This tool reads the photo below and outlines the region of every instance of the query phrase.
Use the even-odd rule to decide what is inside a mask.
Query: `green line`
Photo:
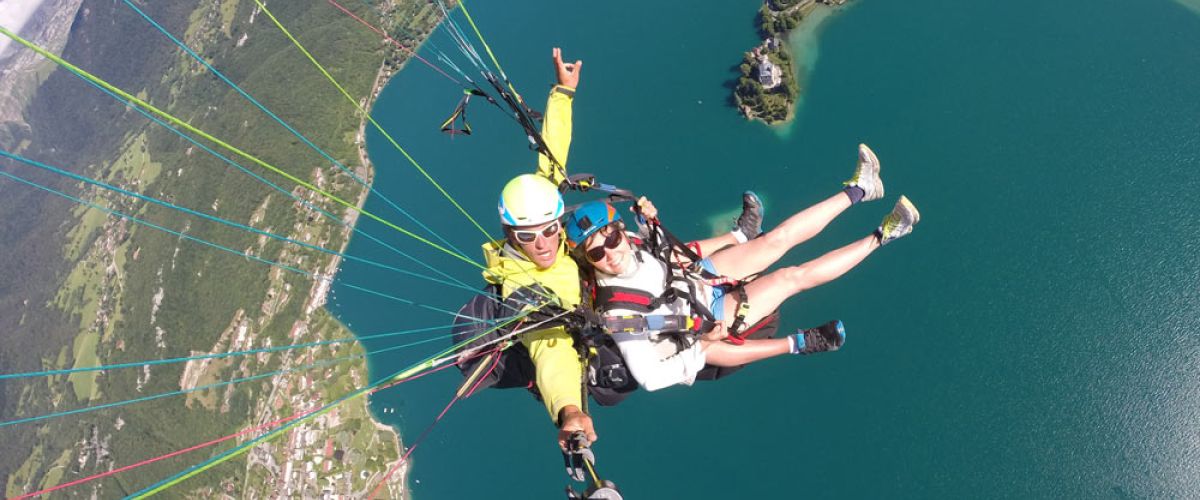
[[[341,84],[326,70],[280,22],[260,0],[254,1],[262,10],[284,34],[317,68],[364,117],[378,131],[452,204],[490,241],[494,239],[423,167],[402,147],[374,119],[367,110],[362,107],[356,99],[347,92]]]
[[[483,37],[479,29],[473,20],[467,8],[464,0],[458,0],[458,6],[473,29],[477,37],[483,45],[490,58],[506,81],[508,80],[503,69],[491,49],[489,45]],[[510,85],[510,91],[512,90],[511,85]],[[516,95],[515,90],[513,95]]]
[[[482,270],[486,270],[486,267],[468,258],[441,246],[421,236],[411,232],[333,194],[325,191],[227,143],[148,103],[75,66],[41,47],[25,39],[1,26],[0,33],[36,52],[57,64],[77,74],[178,125],[255,163],[335,202],[385,225],[436,249]]]
[[[480,231],[489,242],[495,239],[490,235],[466,212],[464,208],[429,175],[371,116],[336,80],[303,46],[281,23],[260,0],[255,0],[256,3],[281,31],[308,59],[341,93],[346,99],[350,101],[381,134],[416,168]],[[536,291],[534,292],[549,300],[553,299],[552,294]],[[539,281],[531,275],[528,270],[521,267],[522,271],[535,281]],[[509,82],[510,91],[520,100],[520,97]],[[481,267],[485,271],[489,270]]]
[[[317,411],[295,420],[269,433],[247,442],[232,450],[197,467],[150,489],[137,492],[126,498],[135,499],[141,499],[153,495],[246,452],[253,447],[282,435],[284,431],[293,426],[328,412],[341,403],[360,397],[374,388],[389,382],[400,379],[403,374],[409,373],[413,370],[409,368],[362,388],[331,403]],[[523,317],[516,316],[506,322],[483,332],[472,338],[456,344],[447,350],[429,357],[413,366],[427,364],[446,354],[464,346]]]
[[[254,4],[258,4],[258,8],[262,8],[264,14],[274,22],[278,29],[283,32],[283,35],[287,37],[308,59],[325,77],[331,83],[335,85],[337,90],[342,92],[342,96],[346,97],[346,100],[353,104],[355,108],[359,110],[377,131],[387,139],[391,145],[396,147],[396,150],[401,152],[415,168],[419,170],[422,175],[425,175],[425,179],[431,182],[433,186],[438,188],[438,189],[446,199],[450,200],[450,203],[457,207],[458,211],[462,212],[462,215],[467,217],[468,221],[473,224],[488,241],[492,241],[493,237],[487,234],[487,231],[477,222],[470,215],[453,197],[440,186],[438,182],[429,174],[416,161],[413,157],[408,155],[408,151],[404,151],[403,147],[393,139],[389,133],[373,119],[366,109],[362,109],[358,101],[346,91],[328,71],[325,71],[325,67],[321,65],[313,56],[292,34],[275,16],[263,3],[262,0],[254,0]],[[510,82],[508,85],[512,95],[516,96],[517,100],[521,100],[521,95],[518,95]],[[553,300],[552,294],[543,293],[535,290],[535,293],[544,297],[548,300]],[[522,272],[531,278],[533,278],[529,271],[521,267]],[[496,60],[496,56],[492,55],[492,49],[488,48],[487,53],[492,56],[492,61]],[[480,33],[477,27],[475,30],[477,36]],[[500,73],[503,77],[504,72],[503,67]],[[504,77],[505,82],[508,82],[508,77]],[[484,47],[487,48],[487,42],[484,42]],[[539,281],[535,277],[534,282]],[[466,9],[462,12],[466,13]],[[495,65],[499,68],[499,64]],[[479,40],[482,41],[482,36]]]

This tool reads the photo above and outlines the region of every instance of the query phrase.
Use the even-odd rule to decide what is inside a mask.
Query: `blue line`
[[[228,357],[275,352],[350,342],[395,336],[423,333],[450,328],[454,325],[443,325],[434,327],[430,327],[362,336],[358,336],[314,342],[230,352],[144,361],[85,367],[5,374],[0,374],[0,380],[69,374],[74,373],[96,371],[103,371],[154,365],[159,365],[207,359],[220,359]]]
[[[237,383],[250,381],[300,370],[313,368],[337,362],[345,361],[364,356],[362,355],[352,355],[294,368],[261,374],[249,377],[211,384],[190,389],[164,393],[100,405],[21,419],[0,422],[0,428],[15,425],[83,413],[88,413],[104,409],[117,407],[174,396],[181,395]]]
[[[177,479],[199,468],[239,452],[247,447],[255,445],[263,440],[286,430],[306,420],[301,418],[291,420],[286,424],[256,438],[212,457],[200,463],[193,465],[182,471],[123,498],[123,500],[129,500],[143,496],[145,493]],[[381,385],[382,380],[343,396],[307,414],[313,415],[344,402],[370,390],[376,385]],[[399,375],[403,371],[398,371],[392,375]]]
[[[418,48],[428,44],[432,50],[438,53],[442,52],[436,43],[430,37],[418,44]],[[359,0],[365,5],[378,17],[383,17],[386,15],[382,12],[383,11],[365,0]],[[393,26],[393,28],[402,32],[407,36],[415,40],[415,39],[420,38],[411,31],[406,29],[399,25]],[[384,26],[380,26],[381,30]]]
[[[142,496],[149,492],[186,475],[192,471],[221,460],[228,456],[238,453],[265,440],[307,420],[308,418],[365,393],[413,368],[434,360],[434,355],[373,382],[369,381],[367,386],[351,392],[317,409],[310,412],[307,416],[293,420],[267,433],[197,464],[191,466],[184,470],[125,497],[125,500]],[[459,348],[489,333],[493,328],[473,338],[457,344],[453,348]]]
[[[294,200],[334,221],[414,262],[459,285],[474,290],[470,285],[419,259],[345,222],[339,217],[320,208],[297,196],[248,169],[240,164],[176,129],[144,110],[139,106],[135,106],[127,100],[115,94],[94,82],[75,74],[75,76],[103,92],[119,102],[136,111],[157,124],[221,160]]]
[[[433,360],[433,355],[426,359],[415,363],[383,378],[367,382],[367,386],[351,392],[317,409],[310,412],[303,418],[297,418],[270,432],[259,436],[238,446],[233,447],[200,463],[189,466],[173,475],[144,488],[133,494],[126,496],[125,500],[136,498],[142,495],[188,474],[192,471],[227,457],[231,454],[238,453],[248,447],[255,446],[264,440],[306,421],[308,416],[317,415],[321,412],[343,403],[352,398],[359,397],[363,393],[370,391],[412,368]]]
[[[325,152],[247,93],[223,74],[212,66],[189,47],[171,34],[167,30],[128,0],[123,0],[123,2],[197,61],[203,65],[215,75],[234,89],[246,99],[281,125],[311,148],[340,169],[361,185],[368,188],[371,193],[377,195],[388,204],[464,258],[466,258],[464,253],[426,225],[390,200]]]
[[[175,391],[88,407],[14,420],[0,422],[0,428],[72,415],[86,413],[148,401],[186,394],[264,378],[288,373],[320,367],[390,351],[419,345],[438,340],[443,340],[451,335],[446,335],[399,345],[359,354],[330,359],[302,366],[216,383],[195,387],[191,389]]]
[[[421,278],[449,286],[475,291],[473,287],[446,282],[435,278],[355,256],[346,254],[278,235],[249,226],[160,200],[77,174],[5,151],[0,149],[0,155],[26,164],[80,181],[164,207],[176,210],[208,220],[297,245],[312,250],[371,265],[403,274]]]
[[[246,253],[157,225],[127,214],[91,203],[67,194],[22,178],[4,171],[0,171],[0,175],[65,198],[86,206],[151,227],[175,236],[228,252],[232,254],[264,263],[302,275],[311,279],[320,279],[333,281],[329,278],[321,277],[301,269]],[[459,313],[382,294],[380,295],[407,304],[447,314],[459,318]]]

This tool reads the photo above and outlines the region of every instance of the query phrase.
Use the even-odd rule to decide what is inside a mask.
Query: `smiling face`
[[[585,257],[598,271],[612,275],[620,275],[627,271],[631,268],[633,257],[633,249],[619,224],[611,224],[593,234],[585,243],[584,248]]]
[[[540,269],[549,269],[556,261],[559,247],[561,243],[561,225],[557,219],[548,223],[529,226],[513,226],[508,231],[509,240],[515,245]]]

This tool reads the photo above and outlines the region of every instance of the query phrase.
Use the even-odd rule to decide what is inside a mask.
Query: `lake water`
[[[887,198],[855,207],[781,262],[797,264],[871,232],[901,193],[908,195],[923,213],[915,234],[879,251],[842,279],[796,297],[783,308],[786,329],[842,318],[848,328],[848,342],[839,353],[765,361],[723,381],[636,395],[617,408],[596,409],[598,469],[630,498],[903,497],[1200,497],[1200,43],[1200,16],[1183,2],[1098,0],[1031,3],[861,0],[828,18],[808,40],[804,103],[791,127],[776,129],[747,122],[725,103],[740,54],[757,43],[753,22],[756,0],[718,2],[476,2],[468,5],[505,70],[536,108],[552,80],[550,46],[586,61],[575,109],[575,137],[569,166],[652,197],[675,233],[698,239],[725,225],[743,189],[754,189],[767,200],[767,226],[835,192],[853,169],[856,143],[869,142],[882,159]],[[417,498],[554,498],[567,483],[544,409],[520,391],[486,391],[456,405],[414,455],[413,492]],[[450,138],[436,131],[461,91],[426,67],[412,65],[389,84],[374,109],[383,124],[494,236],[499,234],[493,206],[505,180],[533,168],[534,159],[515,124],[477,99],[469,112],[475,136]],[[475,259],[482,236],[376,133],[367,138],[378,172],[377,186]],[[448,402],[461,377],[446,372],[381,393],[372,400],[377,414],[413,439]],[[336,286],[332,309],[360,335],[443,323],[446,316]],[[470,293],[348,263],[339,278],[428,304],[455,310]],[[475,287],[479,272],[365,220],[361,225]],[[442,341],[373,358],[372,372],[380,377],[449,344]],[[361,237],[351,244],[351,253],[419,269]],[[453,44],[440,32],[432,42],[449,54]],[[380,199],[370,199],[368,209],[394,216]],[[379,349],[408,339],[368,343]]]

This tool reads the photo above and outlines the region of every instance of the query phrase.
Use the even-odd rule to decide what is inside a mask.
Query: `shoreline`
[[[360,165],[363,172],[358,175],[366,181],[368,186],[373,186],[375,170],[370,160],[365,136],[368,120],[379,95],[394,76],[407,65],[403,64],[393,72],[388,71],[388,63],[386,59],[380,65],[374,81],[363,107],[365,113],[361,119],[356,138],[356,144]],[[407,484],[409,466],[402,466],[405,446],[401,432],[398,428],[386,424],[373,412],[369,395],[364,402],[370,422],[379,432],[390,433],[393,437],[397,460],[387,463],[386,470],[396,469],[396,474],[387,480],[385,487],[390,496],[393,492],[392,485],[399,485],[401,498],[411,498]],[[360,212],[351,210],[347,217],[346,237],[340,251],[343,255],[349,247]],[[362,190],[356,205],[359,210],[363,209],[371,193],[370,187]],[[369,381],[372,369],[369,357],[364,357],[364,363]],[[341,256],[334,256],[332,269],[340,269]],[[357,333],[339,320],[340,325],[357,337]]]
[[[740,68],[742,75],[737,79],[733,99],[735,106],[743,117],[752,122],[757,121],[773,128],[787,129],[793,121],[804,98],[803,82],[806,82],[818,59],[819,34],[832,15],[847,7],[847,0],[834,1],[830,0],[802,2],[782,11],[775,11],[781,17],[798,12],[802,15],[793,26],[782,32],[769,33],[766,22],[762,22],[762,11],[770,9],[770,0],[766,0],[760,10],[760,22],[759,33],[763,38],[759,46],[743,54],[744,61]],[[771,106],[777,117],[781,104],[784,109],[782,118],[773,119],[769,116],[771,109],[755,110]],[[775,77],[765,77],[763,71],[772,71]],[[763,79],[773,80],[768,87],[764,85]]]
[[[366,132],[373,109],[380,95],[394,77],[403,71],[424,42],[422,39],[422,44],[409,49],[411,53],[394,69],[389,69],[389,59],[385,58],[378,68],[375,79],[362,107],[365,111],[360,121],[355,141],[361,172],[356,172],[369,186],[373,186],[376,173],[367,147]],[[399,498],[410,499],[411,495],[407,482],[412,461],[406,464],[403,458],[405,447],[401,430],[397,427],[385,423],[373,412],[369,396],[365,402],[368,417],[372,425],[379,431],[391,434],[397,455],[397,460],[387,463],[387,471],[396,468],[394,475],[387,480],[386,487],[388,495],[396,495],[393,485],[399,488]],[[350,211],[346,217],[348,226],[345,230],[346,237],[340,252],[345,253],[352,239],[352,234],[360,215],[359,211]],[[363,209],[371,193],[371,188],[362,191],[356,203],[358,209]],[[370,357],[363,358],[369,380],[373,369]],[[342,257],[334,256],[332,269],[339,269]],[[340,325],[357,337],[357,331],[338,320]]]

